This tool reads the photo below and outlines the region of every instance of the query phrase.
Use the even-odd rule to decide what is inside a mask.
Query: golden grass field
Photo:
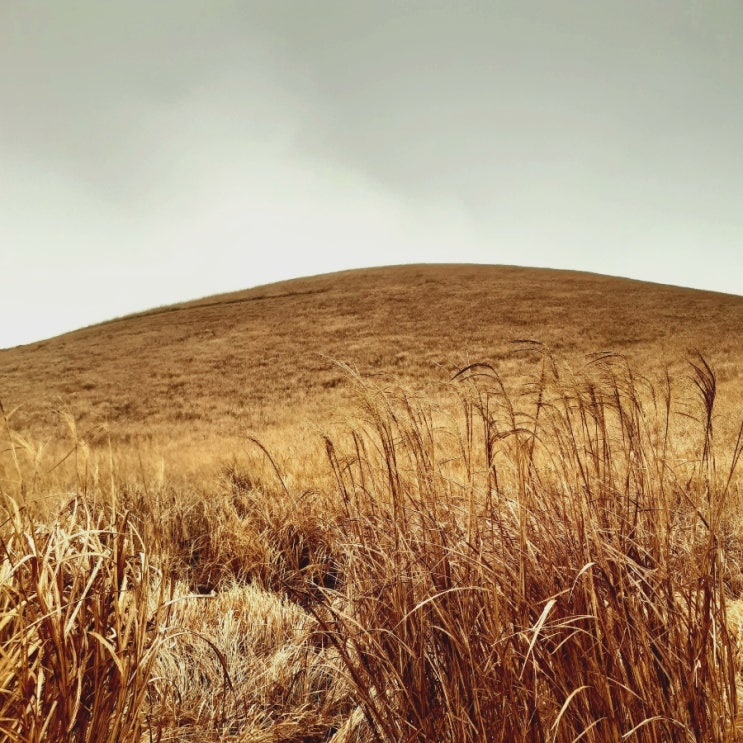
[[[739,738],[740,635],[743,561],[739,432],[743,416],[743,298],[575,272],[493,266],[421,265],[351,271],[291,281],[157,309],[0,353],[0,496],[6,516],[0,535],[0,740],[14,741],[554,741],[733,741]]]

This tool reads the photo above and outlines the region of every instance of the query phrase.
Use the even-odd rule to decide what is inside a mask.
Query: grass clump
[[[352,706],[348,688],[336,656],[309,640],[316,624],[305,611],[285,597],[252,584],[233,584],[210,596],[187,596],[175,605],[173,625],[184,629],[174,633],[157,666],[157,686],[164,691],[168,702],[166,717],[176,723],[164,735],[164,740],[279,741],[303,741],[307,743],[326,741],[348,716]]]
[[[151,562],[136,531],[125,514],[94,515],[79,498],[74,498],[53,523],[43,523],[20,510],[11,499],[4,499],[8,514],[0,529],[0,739],[10,741],[60,741],[81,742],[139,740],[148,726],[145,713],[148,699],[148,685],[166,632],[168,616],[168,582]]]

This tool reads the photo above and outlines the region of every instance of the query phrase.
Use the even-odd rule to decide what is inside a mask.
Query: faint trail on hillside
[[[141,318],[177,312],[194,310],[213,307],[218,307],[251,302],[275,299],[283,299],[293,297],[328,293],[331,288],[318,289],[267,295],[262,295],[251,297],[245,297],[226,300],[184,305],[169,306],[132,314],[116,318],[100,323],[98,325],[106,325],[137,318]]]

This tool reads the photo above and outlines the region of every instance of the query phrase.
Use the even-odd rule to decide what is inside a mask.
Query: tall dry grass
[[[696,410],[675,410],[669,381],[659,392],[614,358],[599,358],[582,374],[567,379],[546,355],[536,384],[515,400],[492,366],[474,365],[460,372],[462,411],[456,458],[428,407],[366,391],[366,425],[353,433],[353,447],[342,453],[327,443],[343,506],[335,541],[342,549],[343,589],[325,591],[313,612],[347,667],[374,741],[480,741],[733,740],[736,711],[735,642],[727,627],[725,581],[739,585],[738,569],[726,560],[739,553],[735,513],[740,499],[732,484],[741,441],[721,468],[713,450],[714,373],[702,358],[693,366],[693,383],[700,395]],[[673,438],[681,415],[683,430],[692,415],[697,433],[678,452]]]
[[[4,499],[6,517],[0,528],[0,739],[10,741],[69,741],[80,742],[140,740],[148,725],[148,684],[167,632],[169,609],[168,583],[150,560],[142,542],[125,513],[112,514],[109,520],[90,511],[80,499],[73,499],[54,523],[42,523],[22,511],[10,498]]]
[[[515,383],[484,363],[466,367],[450,382],[446,405],[383,389],[355,377],[359,413],[345,433],[325,438],[325,470],[307,471],[307,483],[284,476],[281,454],[246,439],[247,456],[225,452],[221,476],[191,484],[153,474],[147,462],[75,439],[63,462],[52,456],[53,481],[42,450],[8,435],[1,485],[7,517],[0,527],[2,571],[0,578],[0,736],[7,740],[324,741],[367,743],[374,741],[736,741],[738,643],[728,618],[728,601],[741,595],[740,436],[719,448],[715,373],[702,357],[692,359],[689,378],[642,379],[619,357],[601,356],[574,373],[533,344],[525,344],[522,365],[533,370],[531,384]],[[51,485],[74,492],[62,501]]]

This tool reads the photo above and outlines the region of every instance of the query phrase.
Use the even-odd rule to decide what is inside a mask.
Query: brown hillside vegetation
[[[368,269],[296,280],[141,313],[0,354],[0,742],[375,743],[569,743],[706,741],[730,743],[743,739],[743,522],[743,410],[742,298],[580,273],[507,267],[438,265]]]
[[[84,430],[104,422],[114,437],[153,434],[171,439],[179,433],[231,435],[310,420],[320,422],[348,400],[343,376],[332,360],[348,363],[363,375],[432,394],[457,368],[474,361],[491,361],[507,379],[521,375],[521,361],[513,355],[512,340],[531,339],[547,345],[561,360],[581,367],[589,353],[608,351],[624,354],[639,373],[659,375],[667,363],[675,374],[688,372],[684,365],[690,353],[698,349],[714,365],[721,393],[742,392],[743,346],[738,335],[743,324],[743,297],[691,290],[584,273],[500,266],[422,265],[356,270],[294,280],[150,311],[90,327],[43,342],[0,351],[0,398],[7,409],[15,409],[14,426],[38,435],[48,432],[54,419],[51,410],[67,408]]]

